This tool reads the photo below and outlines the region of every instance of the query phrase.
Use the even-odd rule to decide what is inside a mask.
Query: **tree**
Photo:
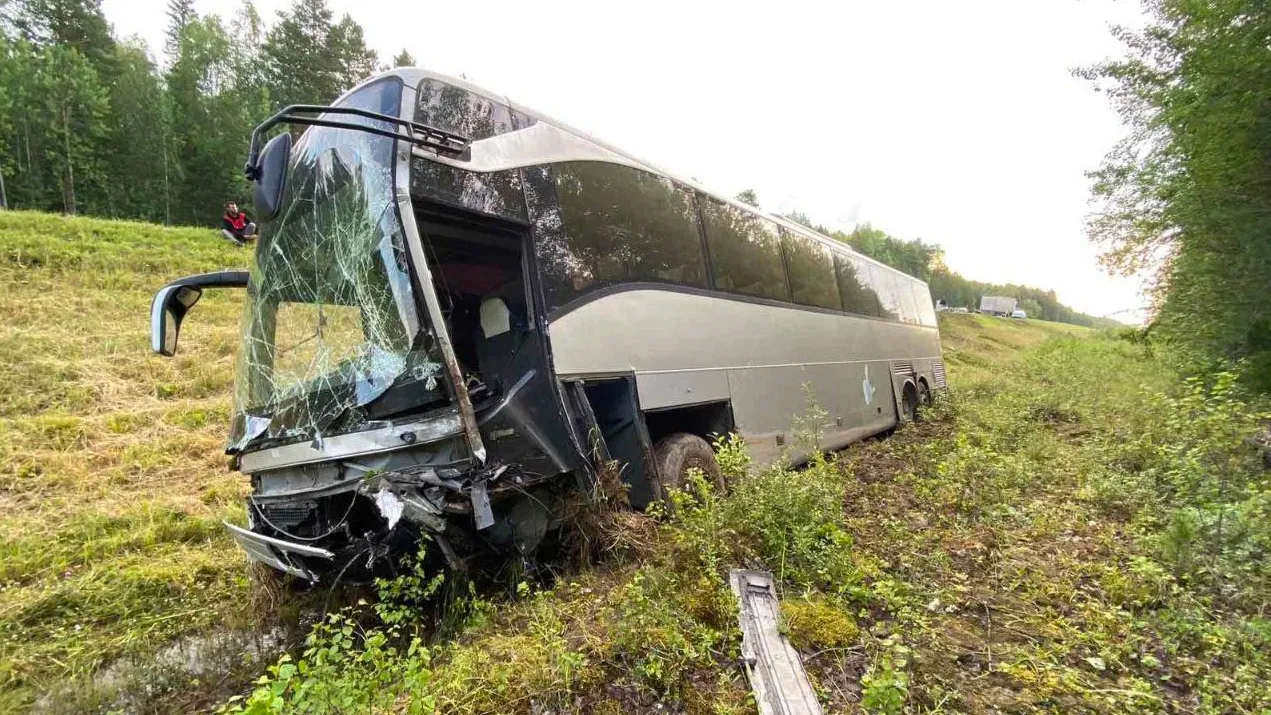
[[[171,180],[168,154],[171,131],[168,100],[161,81],[140,39],[128,44],[117,45],[117,75],[109,94],[112,115],[117,119],[109,129],[109,145],[115,149],[105,153],[106,170],[109,177],[108,210],[111,215],[155,221],[170,221]]]
[[[366,45],[362,27],[346,14],[329,32],[327,38],[327,57],[335,63],[334,71],[339,83],[337,94],[354,86],[379,70],[377,54]]]
[[[1089,224],[1090,237],[1102,247],[1104,264],[1117,272],[1153,274],[1154,331],[1174,343],[1200,368],[1216,361],[1246,363],[1245,377],[1260,389],[1271,389],[1271,245],[1266,238],[1271,232],[1271,128],[1266,119],[1271,102],[1271,63],[1266,60],[1266,39],[1271,33],[1271,9],[1250,0],[1215,0],[1201,4],[1184,0],[1155,0],[1147,4],[1153,23],[1142,31],[1117,30],[1127,49],[1127,56],[1080,72],[1106,92],[1132,131],[1092,174],[1096,210]]]
[[[16,105],[23,80],[23,76],[20,69],[17,43],[10,39],[4,32],[0,32],[0,87],[11,88],[10,91],[0,92],[0,146],[0,209],[8,208],[8,196],[4,181],[6,174],[11,174],[16,167],[11,152]]]
[[[759,206],[756,192],[752,189],[747,189],[738,193],[735,197],[736,200],[754,207],[758,208]]]
[[[245,120],[234,73],[233,52],[228,34],[217,16],[195,18],[183,31],[177,61],[168,74],[168,85],[172,103],[174,147],[178,153],[181,168],[173,211],[174,220],[180,223],[209,223],[226,199],[239,196],[245,187],[241,172],[250,126]]]
[[[167,12],[168,22],[165,37],[164,51],[170,67],[176,61],[180,47],[181,36],[185,28],[197,15],[193,7],[193,0],[169,0]]]
[[[400,53],[393,57],[393,67],[411,67],[416,65],[416,61],[412,54],[407,49],[403,48]]]
[[[17,0],[12,11],[14,24],[28,41],[39,47],[54,45],[78,51],[89,63],[107,85],[113,76],[114,41],[101,7],[101,0]]]
[[[102,121],[108,110],[107,94],[90,62],[76,48],[54,45],[45,48],[38,54],[32,98],[43,115],[38,130],[61,195],[61,209],[68,214],[77,214],[82,197],[76,190],[85,187],[92,189],[86,194],[97,199],[103,179],[102,164],[96,152],[98,143],[106,131]],[[103,207],[91,201],[88,207],[99,210]]]
[[[263,51],[271,99],[278,106],[300,103],[325,103],[334,99],[342,90],[342,77],[337,68],[337,61],[329,54],[328,39],[332,30],[332,13],[323,0],[295,0],[290,10],[279,13],[279,21],[266,35]]]

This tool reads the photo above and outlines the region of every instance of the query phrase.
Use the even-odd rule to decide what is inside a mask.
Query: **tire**
[[[911,385],[907,385],[904,389],[902,393],[901,413],[900,418],[901,423],[912,423],[917,421],[917,416],[918,398],[916,389]]]
[[[718,493],[722,493],[725,487],[724,480],[713,450],[707,441],[696,435],[685,433],[675,433],[661,438],[654,447],[654,455],[659,484],[661,488],[662,497],[669,505],[669,495],[675,490],[682,489],[687,482],[687,471],[694,467],[701,469],[707,481],[713,485]]]
[[[933,396],[926,382],[920,380],[917,387],[918,391],[918,408],[929,408],[933,403]]]

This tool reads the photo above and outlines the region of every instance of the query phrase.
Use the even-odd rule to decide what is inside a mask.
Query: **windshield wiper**
[[[390,138],[403,140],[439,153],[457,157],[465,154],[469,149],[472,140],[468,137],[424,124],[377,112],[353,107],[295,104],[286,107],[256,127],[252,132],[249,156],[244,172],[248,181],[256,181],[261,175],[259,160],[263,137],[269,130],[283,123],[307,126],[314,126],[361,131]],[[394,125],[395,129],[385,129],[355,122],[310,115],[328,115],[333,114],[351,115],[388,123]]]

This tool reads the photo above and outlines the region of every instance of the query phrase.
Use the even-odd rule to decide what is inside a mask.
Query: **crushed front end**
[[[490,102],[455,88],[435,92],[392,72],[355,89],[318,117],[290,149],[274,213],[262,226],[248,288],[236,374],[235,406],[227,449],[238,469],[252,476],[246,526],[226,525],[253,559],[310,581],[361,580],[392,571],[400,556],[415,554],[421,540],[436,542],[428,552],[456,569],[491,551],[528,557],[560,518],[565,496],[583,462],[580,436],[570,423],[550,366],[545,326],[527,275],[529,236],[524,210],[474,211],[434,190],[458,171],[429,163],[418,136],[432,133],[454,144],[460,133],[395,119],[429,105],[461,131],[496,112]],[[490,175],[483,184],[499,187],[499,175]],[[475,131],[494,132],[488,120]]]

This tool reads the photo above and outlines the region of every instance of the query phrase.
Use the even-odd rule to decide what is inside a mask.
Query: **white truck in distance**
[[[999,296],[982,296],[978,312],[991,314],[1005,317],[1010,316],[1018,309],[1018,302],[1015,298]]]

